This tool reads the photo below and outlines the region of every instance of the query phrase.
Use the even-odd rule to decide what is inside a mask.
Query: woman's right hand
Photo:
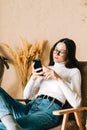
[[[32,66],[32,76],[33,80],[35,80],[39,77],[42,77],[44,74],[44,72],[39,70],[43,69],[41,68],[34,69],[34,63]],[[38,72],[39,71],[41,72]]]

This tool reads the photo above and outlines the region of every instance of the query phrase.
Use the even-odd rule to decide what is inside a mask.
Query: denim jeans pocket
[[[50,108],[50,106],[51,108],[54,103],[54,101],[49,101],[49,99],[41,99],[40,102],[39,101],[37,105],[38,109],[42,110],[46,110]]]

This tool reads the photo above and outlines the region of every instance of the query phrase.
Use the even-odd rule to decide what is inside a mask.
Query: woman
[[[10,130],[10,125],[12,129],[13,130],[47,130],[54,127],[58,125],[58,123],[60,120],[60,116],[56,116],[52,114],[54,110],[62,109],[64,104],[65,104],[66,100],[69,102],[72,107],[79,107],[81,103],[81,76],[80,72],[78,68],[78,62],[75,56],[76,50],[76,46],[73,40],[66,38],[64,38],[55,43],[51,50],[50,55],[50,62],[48,67],[43,67],[43,71],[42,71],[38,73],[38,71],[42,68],[34,69],[34,66],[33,69],[32,75],[24,90],[24,98],[28,99],[32,97],[36,89],[39,85],[39,90],[35,98],[26,105],[24,105],[18,102],[12,98],[2,89],[0,89],[0,104],[2,104],[0,107],[0,118],[2,122],[8,130]]]

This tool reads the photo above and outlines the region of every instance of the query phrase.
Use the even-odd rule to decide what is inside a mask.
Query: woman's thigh
[[[36,105],[34,102],[34,104],[29,112],[27,116],[24,117],[17,120],[17,121],[21,126],[21,127],[25,129],[26,128],[28,128],[28,130],[47,130],[56,126],[57,126],[60,119],[60,117],[58,116],[53,115],[53,111],[56,110],[60,109],[62,108],[54,103],[50,103],[47,99],[47,102],[46,100],[42,100],[44,101],[40,103],[38,100],[38,105],[36,101]]]

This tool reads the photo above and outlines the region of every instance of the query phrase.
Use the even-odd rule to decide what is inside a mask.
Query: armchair
[[[82,94],[81,92],[82,96],[82,106],[78,108],[72,108],[67,101],[66,104],[65,102],[64,108],[63,110],[59,110],[53,111],[53,114],[56,115],[62,115],[62,119],[60,123],[57,127],[50,129],[53,130],[87,130],[87,123],[86,125],[87,119],[87,62],[83,61],[81,62],[79,62],[79,66],[80,68],[82,79],[81,90]],[[23,99],[19,99],[17,100],[22,101],[26,103],[29,101],[24,99]]]
[[[86,125],[87,121],[87,62],[79,62],[80,69],[82,78],[81,90],[82,94],[81,92],[82,96],[82,106],[78,108],[68,108],[70,107],[68,103],[67,102],[64,109],[59,111],[60,110],[53,111],[53,114],[56,115],[63,115],[62,125],[60,124],[59,126],[52,129],[50,130],[87,130],[87,123]],[[71,119],[68,117],[72,116],[71,114],[72,112],[75,118]]]

